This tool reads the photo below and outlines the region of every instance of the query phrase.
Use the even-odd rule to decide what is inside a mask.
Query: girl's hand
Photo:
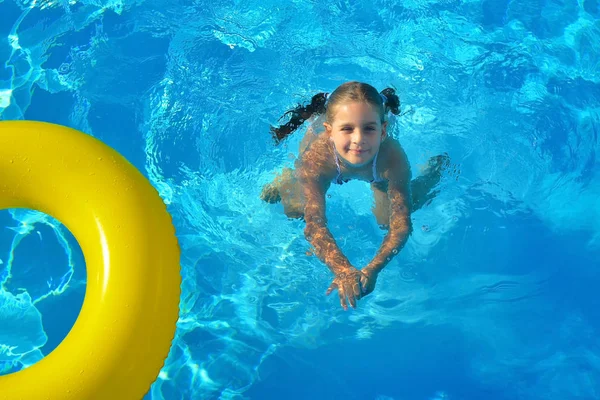
[[[361,298],[360,282],[362,274],[360,271],[353,267],[344,270],[336,275],[332,283],[326,292],[326,295],[330,295],[335,288],[336,290],[337,288],[341,306],[346,310],[348,309],[347,304],[347,299],[353,308],[356,308],[356,300]]]
[[[361,286],[361,298],[371,293],[375,289],[376,281],[379,273],[370,268],[366,267],[361,272],[360,282]]]

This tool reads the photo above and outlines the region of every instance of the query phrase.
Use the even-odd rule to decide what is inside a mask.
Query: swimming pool
[[[600,282],[597,271],[600,248],[600,168],[597,160],[600,105],[600,5],[595,1],[453,1],[295,2],[33,1],[0,1],[0,113],[2,119],[35,119],[63,124],[96,136],[122,153],[148,177],[169,207],[182,248],[183,292],[177,334],[169,359],[146,399],[299,399],[313,398],[380,399],[592,399],[600,397],[599,301],[593,292]],[[274,146],[268,129],[288,109],[351,78],[366,81],[380,89],[395,85],[407,113],[395,121],[393,133],[406,148],[415,176],[428,157],[447,151],[454,163],[441,181],[436,199],[413,215],[415,230],[403,252],[382,272],[376,291],[352,311],[342,312],[335,298],[323,296],[331,278],[325,266],[309,255],[301,221],[289,221],[277,206],[259,200],[260,189],[278,170],[294,162],[303,129],[281,146]],[[72,235],[50,217],[26,210],[4,210],[0,215],[0,371],[9,374],[35,362],[58,345],[76,319],[85,291],[84,259]],[[383,236],[372,216],[370,191],[365,184],[355,182],[331,189],[327,212],[333,233],[355,266],[369,262]]]

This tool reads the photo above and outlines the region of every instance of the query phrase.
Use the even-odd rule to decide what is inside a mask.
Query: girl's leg
[[[269,203],[277,203],[281,201],[284,208],[284,213],[290,218],[303,218],[304,214],[305,203],[301,185],[296,180],[293,170],[289,168],[285,168],[274,180],[273,182],[264,186],[261,195],[261,199]]]
[[[428,165],[422,175],[419,176],[411,181],[411,188],[413,205],[412,212],[416,211],[429,202],[436,196],[439,191],[431,191],[438,184],[441,179],[444,168],[449,166],[450,159],[447,153],[430,158],[428,161]]]

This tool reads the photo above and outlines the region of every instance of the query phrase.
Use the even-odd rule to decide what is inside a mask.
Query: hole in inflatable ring
[[[86,271],[83,253],[73,234],[59,221],[45,213],[28,209],[0,209],[0,376],[19,371],[33,365],[54,350],[67,335],[73,326],[81,310],[86,290]]]

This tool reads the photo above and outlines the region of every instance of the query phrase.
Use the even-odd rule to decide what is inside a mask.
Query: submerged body
[[[445,156],[439,156],[431,159],[428,168],[421,177],[411,181],[411,171],[407,156],[399,142],[387,136],[387,120],[372,99],[359,100],[338,101],[333,110],[328,110],[328,118],[323,124],[325,131],[319,134],[312,129],[308,130],[300,145],[300,156],[295,165],[294,170],[287,168],[270,184],[264,187],[261,197],[268,202],[282,202],[286,215],[292,218],[302,218],[306,221],[305,236],[312,245],[315,253],[329,268],[336,275],[327,295],[337,288],[342,308],[347,309],[348,301],[352,307],[356,307],[356,301],[372,292],[379,273],[404,246],[412,230],[410,214],[420,207],[433,195],[429,192],[440,180],[442,167],[447,160]],[[326,193],[332,184],[341,184],[353,179],[370,182],[375,202],[373,210],[379,225],[388,231],[377,253],[370,263],[361,270],[356,269],[342,252],[328,229],[325,213],[326,205]],[[351,82],[354,88],[346,89],[374,91],[369,85]]]

